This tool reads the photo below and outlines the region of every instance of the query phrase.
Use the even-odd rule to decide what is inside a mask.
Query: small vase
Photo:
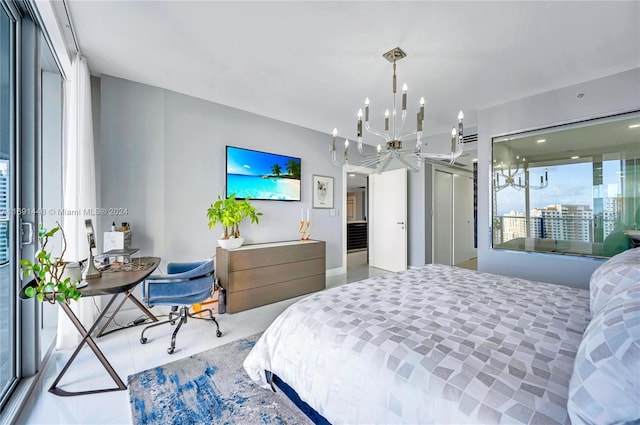
[[[238,238],[222,239],[218,239],[218,243],[221,248],[229,250],[238,248],[243,245],[244,240],[243,236]]]

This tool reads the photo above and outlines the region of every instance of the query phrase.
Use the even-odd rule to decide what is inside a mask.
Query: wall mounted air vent
[[[477,142],[478,140],[478,134],[476,133],[476,134],[463,135],[463,143],[470,143]]]

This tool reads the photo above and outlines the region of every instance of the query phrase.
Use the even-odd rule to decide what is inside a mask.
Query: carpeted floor
[[[249,379],[241,364],[261,334],[258,334],[149,370],[127,377],[133,424],[309,424],[312,422],[280,391],[274,393],[258,386]]]

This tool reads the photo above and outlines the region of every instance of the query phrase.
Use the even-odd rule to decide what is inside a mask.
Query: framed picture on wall
[[[312,191],[313,197],[313,208],[325,208],[330,209],[334,208],[334,181],[333,177],[313,175],[313,187]]]

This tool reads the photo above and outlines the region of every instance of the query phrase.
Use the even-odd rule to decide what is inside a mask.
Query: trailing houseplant
[[[207,211],[208,224],[210,229],[214,228],[218,223],[222,225],[224,230],[219,239],[219,245],[223,248],[227,246],[237,247],[241,246],[244,239],[240,236],[239,226],[240,222],[246,218],[250,219],[252,223],[259,223],[259,217],[263,215],[249,202],[250,198],[246,198],[242,200],[237,200],[234,193],[226,199],[221,199],[219,195],[217,201],[210,206]],[[233,242],[227,243],[221,241],[229,241],[233,239]]]
[[[66,239],[62,228],[58,222],[55,227],[49,230],[40,225],[38,232],[38,238],[40,247],[36,254],[33,262],[27,259],[19,260],[25,277],[33,276],[36,282],[24,288],[23,294],[28,298],[36,297],[39,302],[47,301],[53,304],[57,301],[63,303],[69,303],[70,300],[78,301],[82,295],[77,286],[77,282],[73,282],[70,276],[65,275],[65,270],[68,264],[62,260],[67,247]],[[49,239],[53,237],[59,231],[62,238],[62,251],[60,257],[55,257],[52,252],[48,251],[48,247]]]

